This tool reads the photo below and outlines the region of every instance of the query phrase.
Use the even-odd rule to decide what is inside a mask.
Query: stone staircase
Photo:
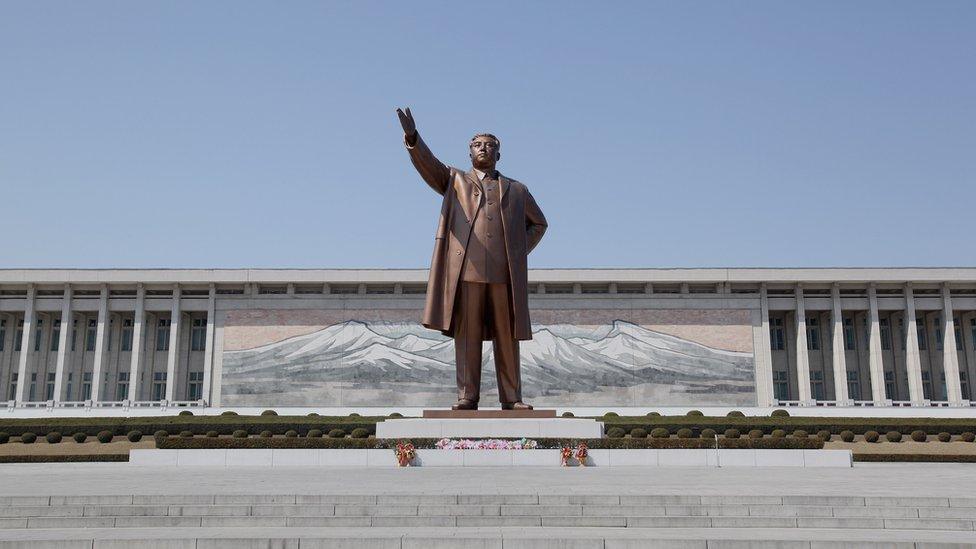
[[[976,547],[976,498],[707,495],[559,495],[530,493],[470,495],[432,494],[398,495],[164,495],[0,496],[0,549],[19,547],[42,548],[174,547],[198,549],[273,547],[306,549],[331,547],[408,549],[445,547],[603,549],[649,547],[715,548],[764,546],[775,547]]]

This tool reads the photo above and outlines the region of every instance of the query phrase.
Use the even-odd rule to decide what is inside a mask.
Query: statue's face
[[[479,136],[472,141],[469,146],[471,162],[474,167],[482,170],[493,169],[495,165],[500,158],[498,143],[489,137],[483,136]]]

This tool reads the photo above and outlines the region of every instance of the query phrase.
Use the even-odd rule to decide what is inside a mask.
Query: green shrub
[[[361,415],[357,413],[353,412],[353,413],[348,414],[348,417],[361,417]]]
[[[0,432],[0,444],[5,444],[9,442],[10,436],[7,432]]]
[[[626,431],[619,427],[611,427],[606,432],[607,437],[612,438],[622,438],[626,435]]]
[[[272,438],[273,434],[270,430],[264,430],[260,432],[259,436],[263,438]]]
[[[194,415],[192,411],[188,410],[183,410],[178,413],[178,416],[192,416]]]
[[[798,429],[794,431],[792,436],[797,439],[806,439],[810,436],[809,435],[807,431]]]
[[[911,439],[916,442],[927,442],[927,435],[924,431],[920,430],[913,430],[910,435]]]
[[[336,428],[338,429],[333,429],[329,431],[328,436],[331,438],[345,438],[346,434],[346,432],[342,429],[340,429]]]
[[[880,436],[878,432],[873,430],[870,430],[864,433],[864,441],[871,443],[875,443],[879,441]]]
[[[704,413],[699,410],[691,410],[686,413],[686,416],[691,417],[704,417]]]
[[[787,434],[785,430],[781,429],[774,429],[771,433],[771,438],[780,439],[781,439],[785,438]]]
[[[307,414],[307,417],[320,417],[319,413],[311,412]]]
[[[716,431],[710,428],[706,428],[701,431],[700,436],[703,439],[716,439]]]
[[[736,410],[732,410],[725,416],[728,417],[745,417],[745,415],[743,412]]]
[[[238,439],[247,439],[248,435],[247,431],[238,429],[238,430],[233,431],[232,436],[233,438]]]
[[[659,439],[666,439],[670,437],[670,433],[668,429],[663,427],[658,427],[651,430],[650,435],[652,438]]]
[[[21,434],[21,442],[24,444],[31,444],[35,442],[37,438],[36,434],[32,432],[25,432]]]
[[[817,432],[817,436],[822,440],[826,441],[830,441],[831,437],[832,436],[830,431],[826,430],[820,430]]]
[[[603,417],[606,418],[615,418],[620,416],[615,412],[611,412],[613,411],[609,412],[606,412]]]
[[[389,418],[402,418],[404,417],[401,413],[395,412],[388,415]]]
[[[641,438],[639,439],[647,438],[648,434],[647,430],[643,428],[635,428],[630,431],[631,438]]]
[[[238,416],[238,413],[234,411],[228,410],[229,411],[225,411],[220,414],[222,416]]]
[[[192,438],[194,437],[194,433],[188,430],[184,430],[179,433],[180,438]]]
[[[732,439],[736,439],[740,438],[741,434],[738,429],[731,428],[726,430],[725,430],[724,434],[725,438]]]
[[[885,436],[888,442],[897,443],[902,441],[902,434],[898,431],[888,431]]]
[[[763,431],[759,429],[753,429],[748,432],[748,437],[751,439],[762,439],[764,435]]]
[[[293,438],[298,437],[298,432],[294,430],[290,430],[286,431],[285,436],[289,438]]]
[[[99,432],[96,436],[97,440],[101,443],[110,443],[112,440],[114,435],[113,435],[112,431],[104,430]]]
[[[127,438],[130,442],[134,443],[138,442],[142,439],[143,435],[141,431],[136,430],[132,430],[127,433]]]
[[[941,432],[939,433],[938,433],[937,437],[940,442],[950,442],[951,440],[951,436],[949,433],[945,432]]]
[[[153,436],[157,439],[161,438],[165,438],[169,436],[169,435],[168,431],[164,430],[159,430],[155,431]]]
[[[967,431],[967,432],[962,433],[960,436],[960,440],[964,442],[972,442],[976,441],[976,434]]]
[[[209,438],[218,438],[220,434],[216,431],[212,430],[206,432],[205,436]]]
[[[775,409],[770,415],[770,417],[777,418],[783,418],[790,417],[790,415],[788,411],[784,409]]]
[[[568,411],[561,413],[561,417],[568,418],[570,418],[575,417],[573,413]]]
[[[313,430],[309,430],[306,436],[309,438],[322,438],[323,434],[322,430],[316,429],[311,429]]]
[[[352,431],[350,436],[355,439],[363,439],[368,438],[370,433],[367,429],[363,428],[357,428]]]
[[[278,415],[276,411],[274,410],[268,409],[263,411],[259,414],[262,416],[276,416]]]
[[[61,442],[63,437],[61,433],[56,431],[52,431],[47,433],[45,437],[46,441],[51,444],[56,444]]]
[[[678,439],[690,439],[694,437],[694,432],[689,428],[681,428],[676,432]]]
[[[661,417],[661,414],[658,412],[650,412],[646,414],[646,417]]]
[[[845,430],[840,433],[840,437],[842,441],[849,443],[855,441],[855,434],[849,430]]]
[[[84,443],[86,440],[88,435],[84,432],[78,431],[80,432],[75,432],[72,436],[73,440],[77,443]]]

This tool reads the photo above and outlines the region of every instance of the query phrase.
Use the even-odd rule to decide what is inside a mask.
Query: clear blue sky
[[[196,2],[8,1],[0,6],[0,267],[262,267],[425,268],[430,258],[440,199],[417,177],[404,151],[394,107],[411,106],[425,140],[444,162],[467,168],[467,139],[477,131],[490,131],[502,138],[501,172],[527,183],[549,219],[551,229],[530,259],[530,267],[866,266],[972,266],[976,218],[976,2],[573,2]]]

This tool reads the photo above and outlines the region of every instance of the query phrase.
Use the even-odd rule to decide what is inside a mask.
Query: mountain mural
[[[249,349],[224,351],[222,369],[222,404],[227,405],[267,405],[276,404],[332,406],[369,405],[443,405],[452,402],[455,394],[454,341],[411,322],[347,320],[307,334]],[[717,349],[618,319],[609,324],[590,328],[564,324],[540,325],[533,327],[533,340],[521,342],[521,366],[524,398],[540,405],[615,405],[628,406],[700,404],[751,404],[755,402],[753,354]],[[486,405],[497,400],[490,341],[485,343],[482,391]]]

